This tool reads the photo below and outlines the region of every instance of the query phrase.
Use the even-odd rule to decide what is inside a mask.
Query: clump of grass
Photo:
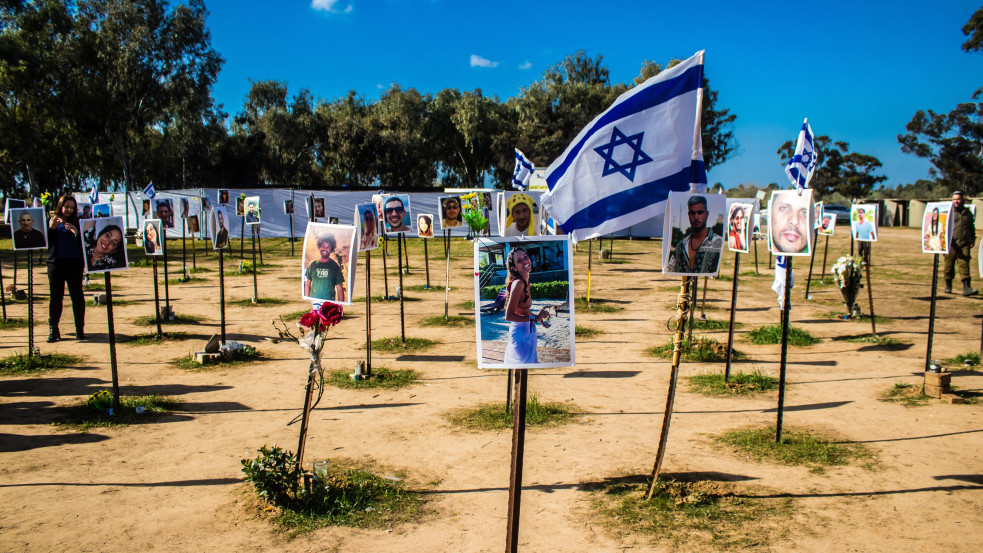
[[[903,345],[904,343],[897,339],[891,337],[868,335],[863,335],[849,338],[844,341],[851,343],[857,343],[878,345],[888,347],[894,347]]]
[[[767,345],[780,344],[782,339],[782,325],[767,325],[756,329],[752,330],[747,333],[744,339],[748,342],[759,345]],[[788,341],[789,345],[798,346],[813,346],[821,341],[814,337],[808,332],[800,328],[790,325]]]
[[[177,285],[191,283],[197,283],[206,282],[208,279],[192,276],[185,278],[181,277],[169,279],[167,282],[171,285]]]
[[[605,264],[627,264],[632,262],[628,259],[620,258],[609,258],[605,259],[601,258],[603,259],[599,259],[599,262]]]
[[[397,389],[410,385],[416,382],[419,376],[415,371],[399,369],[393,370],[383,367],[373,367],[371,378],[356,381],[352,379],[349,372],[345,370],[330,371],[328,378],[329,383],[340,388],[351,389],[374,389],[378,388]]]
[[[193,338],[185,332],[163,332],[162,335],[158,335],[154,332],[148,333],[139,334],[120,340],[121,343],[126,343],[139,346],[148,345],[156,345],[170,341],[181,341]]]
[[[134,300],[120,299],[115,297],[111,300],[114,307],[120,307],[132,305],[137,302]],[[100,304],[96,304],[92,298],[85,303],[89,307],[105,308],[105,305]]]
[[[451,424],[471,430],[498,430],[512,428],[513,414],[512,409],[507,409],[504,403],[478,405],[477,407],[458,409],[450,412],[445,416]],[[527,426],[544,427],[555,427],[575,421],[581,417],[580,410],[571,404],[552,402],[542,402],[536,394],[532,394],[527,400],[525,417]]]
[[[694,546],[700,550],[709,545],[715,550],[741,550],[768,545],[769,541],[782,535],[794,509],[793,499],[786,497],[756,498],[736,488],[736,484],[703,480],[691,481],[662,477],[657,481],[652,498],[646,501],[649,477],[638,475],[607,480],[592,490],[592,508],[605,525],[619,531],[647,534],[665,543],[669,550],[683,550]]]
[[[42,355],[34,355],[29,357],[25,354],[17,354],[9,356],[0,360],[0,376],[10,376],[42,373],[47,371],[77,367],[82,363],[83,357],[53,353]]]
[[[5,320],[0,319],[0,330],[9,330],[21,328],[24,328],[28,326],[28,319],[12,318],[8,318]]]
[[[690,362],[717,362],[726,360],[727,347],[715,339],[706,337],[697,337],[692,344],[685,338],[681,344],[682,360]],[[649,355],[666,359],[672,359],[674,348],[671,339],[667,344],[650,348],[645,351]],[[732,359],[743,359],[746,355],[734,349]]]
[[[83,287],[85,291],[104,291],[106,286],[102,283],[95,282],[91,282]]]
[[[131,256],[128,260],[128,267],[132,268],[135,267],[148,267],[152,265],[152,257],[145,257],[134,260]]]
[[[455,307],[457,307],[461,309],[473,310],[475,306],[475,304],[473,300],[467,300],[469,301],[462,302],[455,304]]]
[[[215,363],[201,364],[195,360],[193,355],[184,356],[173,360],[171,364],[181,369],[192,370],[197,370],[221,367],[237,366],[247,363],[264,359],[264,356],[258,349],[241,343],[241,347],[224,353],[220,361]]]
[[[204,267],[199,267],[195,266],[197,267],[190,267],[186,270],[191,274],[210,272],[212,271],[211,269]]]
[[[718,276],[713,279],[715,280],[725,282],[731,282],[733,281],[733,277],[729,275],[723,274],[719,274]]]
[[[688,377],[691,390],[709,396],[749,395],[768,391],[776,388],[779,380],[756,370],[750,373],[739,372],[731,374],[727,383],[722,372],[700,374]]]
[[[444,292],[445,288],[443,285],[430,285],[429,288],[425,285],[413,285],[411,286],[405,286],[405,290],[409,291],[418,292]],[[451,286],[450,289],[452,291],[455,289]]]
[[[583,296],[575,298],[575,308],[581,310],[594,313],[612,313],[624,310],[621,307],[609,304],[605,300],[593,298],[592,297],[589,308],[586,296]]]
[[[706,311],[716,311],[721,309],[715,305],[710,304],[706,305],[701,305],[700,301],[696,301],[694,306],[698,309],[703,309]],[[677,310],[677,303],[666,304],[666,308],[673,311]],[[688,319],[688,313],[687,316]]]
[[[456,328],[474,326],[476,320],[472,317],[464,316],[449,315],[445,318],[442,314],[437,316],[429,317],[421,321],[421,326],[434,327],[445,327]]]
[[[713,319],[708,316],[705,320],[695,316],[693,324],[693,328],[699,330],[720,330],[729,329],[729,321]],[[735,322],[735,328],[742,326],[740,323]]]
[[[597,329],[579,325],[575,325],[575,334],[576,338],[580,338],[587,339],[595,337],[604,333],[604,331]]]
[[[256,302],[254,303],[251,298],[247,298],[228,302],[228,305],[243,307],[279,305],[287,304],[290,301],[280,298],[258,297]]]
[[[844,306],[842,311],[829,311],[821,314],[821,317],[829,319],[836,319],[843,320],[843,318],[846,313],[846,307]],[[870,316],[867,314],[862,314],[856,317],[852,316],[848,320],[862,322],[870,322]],[[891,322],[893,319],[889,317],[879,316],[875,316],[875,323],[878,324]],[[842,302],[834,302],[840,304]]]
[[[765,274],[759,273],[757,273],[753,270],[749,270],[741,272],[739,276],[746,277],[760,278],[761,277],[766,277],[770,276]]]
[[[942,361],[942,365],[952,368],[966,369],[968,367],[979,367],[980,363],[980,356],[978,352],[974,351],[968,351]]]
[[[163,316],[161,319],[161,324],[164,325],[191,324],[197,324],[204,320],[204,317],[196,315],[176,315],[173,321]],[[149,315],[134,319],[134,324],[140,326],[155,326],[157,320],[155,315]]]
[[[863,445],[805,430],[783,429],[782,442],[776,442],[776,429],[773,425],[764,427],[749,427],[724,433],[713,438],[719,443],[733,447],[740,453],[758,461],[768,461],[786,465],[807,465],[815,472],[822,472],[825,467],[846,465],[854,461],[861,461],[869,463],[874,457]]]
[[[929,401],[930,397],[924,394],[922,386],[915,384],[903,382],[896,382],[891,388],[883,392],[878,399],[885,402],[902,404],[906,407],[915,407],[923,405]]]
[[[400,337],[389,337],[371,341],[373,351],[388,353],[411,353],[420,351],[424,351],[433,347],[440,342],[423,338],[417,338],[409,337],[403,342]]]
[[[90,405],[87,401],[83,400],[69,406],[60,408],[61,414],[60,418],[53,423],[55,426],[84,432],[93,428],[108,427],[120,427],[143,422],[151,422],[171,413],[179,404],[175,399],[157,395],[147,395],[143,396],[120,396],[120,411],[110,415],[104,406]],[[142,407],[144,412],[140,414],[136,413],[137,407]],[[111,393],[109,405],[111,407]]]

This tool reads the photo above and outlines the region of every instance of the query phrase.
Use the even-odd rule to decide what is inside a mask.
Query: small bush
[[[333,371],[329,373],[328,380],[331,384],[343,389],[372,389],[376,388],[397,389],[413,384],[418,380],[418,374],[412,370],[393,370],[383,367],[373,367],[371,378],[357,381],[352,379],[348,371],[342,370]]]
[[[714,438],[720,443],[726,444],[758,461],[766,460],[786,465],[804,465],[811,466],[815,472],[821,472],[823,467],[849,464],[853,460],[862,460],[873,456],[863,445],[844,440],[816,434],[811,431],[783,429],[782,442],[776,442],[776,429],[773,425],[766,427],[750,427],[725,433]]]
[[[74,368],[80,365],[83,361],[82,357],[53,353],[55,354],[35,355],[29,357],[25,354],[12,355],[0,360],[0,375],[7,376],[42,373],[47,371],[68,368]]]
[[[694,375],[688,378],[692,390],[705,395],[712,396],[747,395],[768,391],[777,388],[778,379],[764,374],[759,371],[749,373],[739,372],[731,374],[729,382],[725,381],[723,372]]]
[[[421,321],[421,326],[432,327],[446,327],[455,328],[466,327],[475,325],[475,321],[474,317],[449,315],[445,318],[442,314],[437,316],[429,317]]]
[[[506,409],[505,403],[479,405],[479,407],[454,410],[447,415],[448,420],[454,425],[459,426],[472,430],[496,430],[512,428],[513,414],[512,409]],[[569,404],[550,402],[541,402],[536,394],[532,394],[527,400],[525,417],[527,426],[554,427],[577,420],[581,415],[574,411],[575,407]]]
[[[768,325],[749,331],[745,337],[745,341],[759,345],[769,345],[780,344],[782,339],[782,325]],[[808,332],[799,328],[794,326],[790,326],[789,331],[788,344],[794,346],[813,346],[821,341],[814,337]]]
[[[575,325],[575,336],[578,338],[588,339],[603,334],[603,331],[598,329],[593,328],[579,325]]]
[[[688,339],[684,339],[681,345],[681,360],[691,362],[717,362],[726,360],[727,347],[715,339],[706,337],[698,337],[690,344]],[[671,338],[667,344],[650,348],[645,352],[649,355],[672,360],[674,348]],[[734,349],[732,356],[733,360],[743,359],[746,355]]]
[[[564,298],[568,297],[569,285],[568,281],[550,281],[552,282],[532,283],[530,286],[530,295],[533,300]],[[481,292],[481,300],[495,300],[497,296],[504,285],[496,285],[482,287]]]
[[[372,349],[375,351],[389,353],[410,353],[427,350],[438,344],[440,342],[423,338],[419,338],[407,337],[404,343],[400,337],[389,337],[372,341]]]

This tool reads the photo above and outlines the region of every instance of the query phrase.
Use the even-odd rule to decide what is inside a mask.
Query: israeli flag
[[[702,87],[704,50],[624,93],[606,110],[589,123],[545,172],[549,191],[542,196],[543,205],[562,229],[576,241],[608,234],[663,214],[669,191],[705,191],[707,179],[702,153],[701,132]]]
[[[89,199],[91,204],[95,204],[99,203],[98,201],[99,195],[98,191],[97,184],[93,184],[90,190]]]
[[[526,158],[520,150],[515,149],[515,166],[512,181],[512,186],[517,189],[524,191],[528,188],[528,184],[535,168],[534,164]]]
[[[144,195],[149,199],[153,199],[156,194],[155,189],[151,181],[142,191]]]
[[[792,183],[799,189],[808,188],[808,184],[817,165],[817,159],[814,144],[814,135],[806,117],[798,136],[795,153],[786,166],[785,171]]]
[[[777,295],[777,300],[781,309],[784,309],[785,282],[789,256],[776,256],[774,278],[771,288]],[[794,287],[794,269],[793,269],[790,282],[790,287]]]

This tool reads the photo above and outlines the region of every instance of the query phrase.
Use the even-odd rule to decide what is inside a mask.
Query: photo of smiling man
[[[411,231],[410,220],[409,195],[395,195],[385,198],[383,208],[383,215],[385,222],[385,232],[388,234],[399,234]]]
[[[355,245],[356,228],[351,225],[336,225],[308,222],[305,238],[302,262],[302,295],[304,299],[318,302],[324,301],[349,305],[354,277],[357,251]]]
[[[768,222],[769,236],[773,251],[777,254],[797,256],[806,256],[811,254],[811,244],[813,224],[813,214],[814,204],[812,198],[812,190],[808,189],[800,190],[773,191],[769,205],[769,218]]]

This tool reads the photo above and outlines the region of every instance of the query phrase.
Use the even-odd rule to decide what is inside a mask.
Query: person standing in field
[[[969,265],[971,258],[971,251],[976,239],[974,217],[971,211],[964,206],[964,200],[962,191],[956,191],[952,197],[952,206],[949,216],[953,218],[953,228],[949,252],[945,257],[944,277],[945,281],[945,293],[952,293],[952,283],[957,270],[962,277],[963,290],[961,295],[970,296],[978,294],[978,290],[972,289]]]

